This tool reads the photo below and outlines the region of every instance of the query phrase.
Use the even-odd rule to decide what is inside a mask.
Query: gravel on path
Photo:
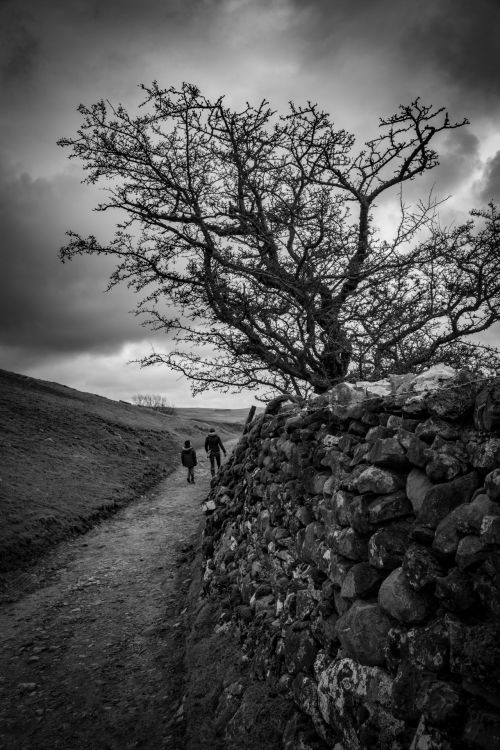
[[[197,468],[197,484],[188,485],[184,468],[177,469],[150,492],[84,535],[60,545],[27,575],[12,582],[8,599],[0,607],[0,750],[130,750],[143,747],[152,750],[180,750],[183,746],[183,683],[185,623],[185,596],[189,586],[193,544],[202,522],[201,504],[208,492],[210,476],[205,458]]]

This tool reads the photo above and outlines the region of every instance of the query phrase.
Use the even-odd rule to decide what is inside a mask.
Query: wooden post
[[[249,430],[250,426],[251,423],[255,414],[256,409],[256,405],[252,405],[250,409],[244,426],[243,433],[244,435]]]

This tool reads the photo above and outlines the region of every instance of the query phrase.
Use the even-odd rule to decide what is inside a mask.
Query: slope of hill
[[[195,445],[201,445],[209,426],[215,425],[222,439],[236,435],[241,429],[247,410],[180,409],[175,415],[164,415],[146,408],[115,401],[60,385],[0,370],[0,572],[16,568],[35,559],[47,548],[71,534],[84,532],[97,520],[113,512],[146,490],[179,465],[179,452],[183,440],[190,437]]]

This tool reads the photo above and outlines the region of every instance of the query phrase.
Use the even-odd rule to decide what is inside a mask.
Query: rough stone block
[[[393,435],[393,430],[388,428],[381,425],[378,425],[371,428],[366,435],[366,441],[370,443],[374,443],[382,439],[394,436]]]
[[[480,531],[481,538],[489,545],[500,545],[500,516],[496,514],[494,515],[485,515],[482,520]]]
[[[370,597],[376,594],[383,578],[381,573],[365,562],[354,564],[347,574],[342,585],[341,594],[344,598],[351,599],[362,599]]]
[[[404,485],[404,481],[401,476],[393,472],[374,466],[370,466],[363,471],[357,478],[355,484],[359,493],[372,493],[376,495],[388,494],[394,492],[399,489]]]
[[[446,576],[436,579],[435,595],[451,612],[465,612],[477,605],[478,600],[474,590],[473,582],[470,576],[456,568],[452,568]]]
[[[329,550],[328,569],[328,574],[329,578],[335,586],[339,588],[341,587],[348,572],[352,566],[353,562],[334,553]]]
[[[427,682],[419,698],[418,703],[420,709],[431,725],[454,731],[461,725],[463,720],[464,698],[463,691],[453,683],[449,683],[441,680],[432,680]]]
[[[392,521],[412,515],[413,511],[412,505],[405,492],[401,490],[378,498],[371,502],[368,509],[368,521],[372,524],[380,524],[388,521]]]
[[[403,522],[395,522],[380,528],[370,539],[368,545],[368,561],[373,567],[388,571],[400,566],[410,537],[410,524]]]
[[[430,459],[431,455],[431,450],[424,441],[413,435],[411,435],[407,444],[407,458],[412,465],[423,468]]]
[[[389,618],[377,604],[363,601],[355,601],[348,611],[339,618],[337,624],[337,633],[342,646],[347,656],[354,659],[363,665],[370,666],[385,665],[385,655],[384,650],[387,634],[391,626]]]
[[[500,438],[492,438],[473,446],[470,452],[470,462],[474,468],[491,472],[500,466]]]
[[[385,671],[377,667],[363,666],[348,658],[344,658],[334,662],[318,673],[318,699],[320,711],[325,721],[339,729],[342,735],[342,746],[346,748],[377,747],[384,748],[404,747],[402,740],[405,730],[404,724],[392,715],[391,706],[392,679]]]
[[[417,517],[417,522],[422,525],[435,529],[441,520],[456,507],[470,500],[474,492],[479,486],[479,477],[476,471],[448,482],[436,485],[427,492]]]
[[[440,389],[431,393],[426,396],[426,404],[431,414],[444,419],[457,420],[463,418],[468,414],[472,415],[475,401],[475,391],[474,384],[465,381],[463,384],[455,383],[456,387],[444,389]]]
[[[298,552],[300,558],[307,562],[316,562],[318,550],[318,542],[325,538],[326,531],[324,525],[317,521],[312,521],[305,529],[303,541]]]
[[[406,483],[406,493],[412,505],[414,511],[417,515],[422,506],[426,494],[434,486],[424,471],[417,468],[414,468],[409,472]]]
[[[431,417],[420,424],[419,424],[415,430],[415,436],[427,442],[432,442],[436,436],[439,436],[445,440],[457,440],[459,437],[459,431],[456,426],[450,424],[444,420],[433,417]]]
[[[330,541],[332,548],[335,553],[344,557],[350,560],[357,561],[366,560],[368,556],[368,540],[357,533],[354,529],[347,527],[348,528],[336,529],[330,534]]]
[[[369,508],[373,497],[370,493],[369,495],[357,495],[351,496],[347,509],[347,517],[349,525],[357,532],[361,534],[368,534],[373,533],[373,525],[370,521],[369,516]]]
[[[466,570],[472,567],[476,567],[487,558],[491,547],[487,540],[484,536],[479,537],[474,535],[467,535],[461,539],[458,545],[455,557],[455,561],[460,570]]]
[[[462,473],[463,464],[455,457],[442,453],[432,451],[432,456],[430,461],[426,464],[425,471],[430,480],[434,483],[441,483],[450,481]]]
[[[327,616],[321,616],[315,619],[311,624],[311,630],[313,635],[323,648],[330,650],[339,644],[336,627],[338,619],[338,616],[335,612]]]
[[[408,657],[412,664],[421,669],[435,673],[445,673],[449,665],[449,640],[448,631],[443,618],[438,618],[425,627],[413,628],[407,631],[407,639],[406,637]]]
[[[410,464],[407,458],[406,453],[398,439],[394,437],[390,437],[377,440],[372,447],[368,458],[369,462],[376,466],[388,468],[397,471],[403,471],[409,468]]]
[[[308,629],[296,631],[289,627],[286,632],[284,639],[284,660],[287,671],[291,674],[296,674],[300,673],[311,674],[313,673],[314,662],[318,651],[318,645]]]
[[[422,592],[415,591],[409,584],[401,566],[391,572],[381,585],[378,597],[378,601],[381,608],[397,620],[406,624],[420,623],[425,621],[431,611],[432,601],[430,596]]]
[[[431,551],[426,547],[412,542],[405,552],[402,563],[402,566],[410,586],[415,590],[419,590],[434,583],[437,577],[441,577],[445,575],[445,571]]]
[[[334,511],[337,523],[341,526],[349,526],[350,524],[348,509],[353,497],[352,494],[343,490],[338,490],[333,496],[332,506]]]
[[[494,622],[468,626],[456,619],[449,618],[447,624],[450,642],[450,666],[452,673],[471,678],[472,677],[486,684],[495,685],[498,693],[500,686],[500,623]]]

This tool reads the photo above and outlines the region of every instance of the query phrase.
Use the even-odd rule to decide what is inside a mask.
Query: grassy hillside
[[[45,549],[73,533],[79,533],[90,527],[95,520],[113,512],[150,487],[179,465],[179,453],[184,439],[191,438],[196,446],[201,444],[209,426],[215,426],[223,439],[239,433],[248,410],[181,409],[174,415],[164,415],[146,408],[115,401],[59,385],[0,370],[0,571],[6,571],[37,558]]]

